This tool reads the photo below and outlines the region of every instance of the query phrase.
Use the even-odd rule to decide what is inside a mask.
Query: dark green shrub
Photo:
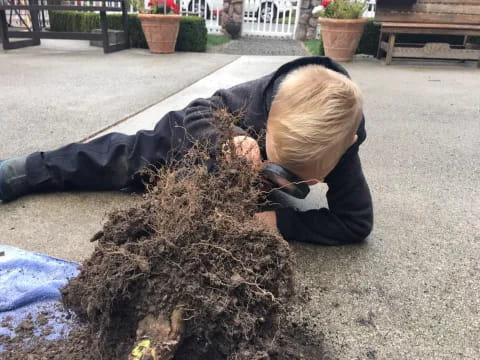
[[[366,24],[364,32],[358,46],[356,53],[361,54],[365,54],[376,55],[380,33],[380,25],[375,25],[373,20],[371,20]]]
[[[141,26],[140,20],[136,14],[129,14],[129,27],[130,43],[132,47],[137,48],[143,48],[147,49],[148,45]],[[122,29],[121,20],[119,16],[118,25],[112,24],[117,26],[117,29]]]
[[[182,51],[205,52],[207,44],[207,31],[204,18],[193,16],[189,17],[187,16],[183,16],[180,22],[180,27],[176,45],[176,51]]]
[[[320,38],[318,48],[318,52],[320,56],[324,56],[325,54],[323,43]]]
[[[50,27],[50,31],[61,32],[65,31],[72,32],[89,32],[96,28],[100,28],[100,21],[99,14],[92,12],[61,11],[49,11]],[[107,18],[111,17],[113,15],[109,15]]]
[[[58,32],[66,31],[81,32],[90,32],[94,29],[100,28],[100,19],[98,13],[90,12],[60,11],[49,11],[50,23],[50,30]],[[207,38],[207,32],[204,19],[197,17],[182,17],[176,47],[176,51],[188,51],[203,52],[206,50]],[[132,47],[139,48],[148,48],[137,14],[129,14],[129,23],[130,43]],[[110,29],[119,30],[123,28],[121,14],[107,14],[107,21]]]

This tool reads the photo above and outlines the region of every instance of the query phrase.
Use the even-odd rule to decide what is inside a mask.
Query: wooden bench
[[[401,0],[378,0],[375,18],[375,22],[381,24],[381,29],[377,57],[381,58],[383,52],[386,52],[386,65],[391,64],[393,58],[420,58],[443,59],[476,60],[480,68],[480,47],[468,44],[468,36],[480,36],[480,0],[419,0],[409,5],[402,4]],[[464,37],[463,45],[451,45],[447,43],[416,43],[400,44],[396,42],[398,34],[423,34],[446,35],[459,35]],[[388,40],[384,39],[387,34]]]
[[[64,39],[87,40],[98,40],[103,41],[104,54],[124,49],[129,48],[128,15],[128,5],[127,0],[97,0],[93,1],[79,0],[64,2],[58,5],[58,0],[54,4],[52,0],[26,0],[24,4],[17,0],[0,0],[0,33],[2,40],[4,50],[15,49],[29,46],[40,45],[40,39]],[[39,20],[39,12],[43,10],[64,10],[88,12],[99,12],[102,33],[69,32],[52,32],[43,30],[40,25]],[[124,41],[120,43],[111,45],[109,41],[106,11],[122,11]],[[15,30],[10,30],[7,23],[6,12],[8,10],[12,11],[27,10],[30,12],[32,26],[27,31]],[[20,40],[12,41],[11,38],[25,38],[28,40]]]

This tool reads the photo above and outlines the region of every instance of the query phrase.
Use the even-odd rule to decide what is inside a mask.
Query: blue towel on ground
[[[59,302],[60,288],[67,284],[68,279],[77,275],[79,264],[74,262],[66,261],[8,246],[0,245],[0,253],[5,253],[0,258],[0,335],[15,336],[14,328],[30,314],[34,321],[43,311],[54,312],[55,316],[49,319],[47,325],[52,326],[52,333],[45,338],[49,339],[55,339],[62,333],[68,331],[68,322],[59,321],[60,318],[70,318]],[[0,344],[0,353],[3,349],[2,344]],[[39,330],[35,335],[41,335]]]

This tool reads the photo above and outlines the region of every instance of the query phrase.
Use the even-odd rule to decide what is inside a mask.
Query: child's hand
[[[233,141],[235,148],[236,154],[241,157],[243,157],[249,161],[252,165],[253,169],[258,170],[262,167],[262,160],[259,146],[256,140],[250,137],[241,135],[243,136],[234,136]]]
[[[268,228],[277,232],[278,232],[276,215],[275,211],[266,211],[264,212],[257,213],[256,212],[255,217]]]

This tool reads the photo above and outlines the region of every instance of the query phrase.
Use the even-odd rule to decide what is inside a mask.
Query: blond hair
[[[351,144],[360,123],[362,111],[362,98],[360,89],[347,77],[342,74],[318,65],[308,65],[293,71],[282,81],[272,104],[267,124],[267,131],[275,151],[275,156],[278,163],[294,172],[308,167],[316,173],[326,176],[328,171],[333,168]]]

